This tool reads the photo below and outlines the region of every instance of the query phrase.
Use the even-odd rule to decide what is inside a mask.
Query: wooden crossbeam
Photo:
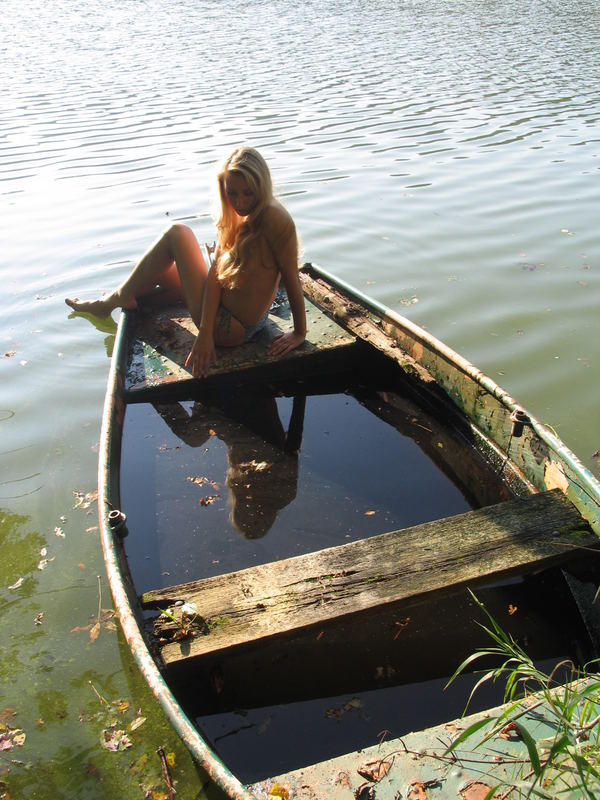
[[[166,609],[178,601],[193,603],[199,612],[189,635],[182,638],[181,624],[161,616],[155,622],[154,634],[165,664],[214,653],[330,622],[335,619],[437,592],[455,591],[462,586],[472,586],[560,563],[584,547],[597,547],[598,539],[561,491],[553,490],[417,526],[216,577],[145,593],[142,598],[143,607]]]

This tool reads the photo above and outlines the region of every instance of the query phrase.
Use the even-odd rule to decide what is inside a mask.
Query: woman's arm
[[[210,269],[206,280],[203,292],[201,320],[196,339],[188,356],[185,363],[185,367],[191,367],[192,374],[197,377],[206,377],[211,364],[216,364],[216,356],[214,338],[214,332],[215,322],[221,298],[221,287],[217,277],[216,268],[214,264]]]
[[[282,355],[296,348],[304,342],[306,335],[306,317],[303,293],[298,272],[298,245],[297,236],[294,224],[286,211],[277,209],[279,213],[271,218],[280,235],[273,237],[273,252],[287,292],[294,324],[294,330],[277,337],[270,346],[267,354],[277,356]]]

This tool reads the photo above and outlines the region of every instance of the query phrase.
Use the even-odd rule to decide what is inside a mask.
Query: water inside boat
[[[348,375],[249,387],[225,382],[191,399],[127,405],[122,448],[121,498],[129,522],[125,546],[137,593],[183,583],[296,556],[439,519],[505,500],[513,495],[500,463],[487,460],[452,424],[383,380],[356,381]],[[246,648],[227,659],[212,658],[173,672],[178,699],[224,761],[246,783],[460,716],[474,679],[467,675],[443,692],[448,677],[465,657],[488,640],[473,620],[485,621],[464,587],[447,598],[414,601],[353,620]],[[564,657],[580,657],[576,611],[558,570],[514,579],[483,588],[477,595],[538,661],[552,665]],[[477,695],[473,710],[502,702],[502,689],[499,685]]]

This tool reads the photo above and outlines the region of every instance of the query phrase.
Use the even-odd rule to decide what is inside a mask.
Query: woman
[[[293,331],[275,338],[268,351],[269,355],[282,355],[299,346],[305,340],[306,322],[303,295],[298,274],[298,241],[293,220],[285,208],[274,198],[271,177],[267,164],[256,149],[245,147],[234,150],[218,174],[220,213],[217,223],[217,243],[213,265],[209,270],[194,234],[187,226],[176,224],[169,228],[141,259],[125,282],[109,296],[88,303],[66,298],[66,303],[76,311],[106,316],[116,308],[136,308],[136,300],[160,285],[165,291],[165,301],[185,301],[199,331],[185,365],[198,377],[206,377],[210,365],[216,362],[215,346],[237,346],[251,338],[264,326],[281,278],[287,291],[294,324]]]

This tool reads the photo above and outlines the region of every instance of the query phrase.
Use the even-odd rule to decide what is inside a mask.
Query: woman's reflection
[[[276,401],[273,396],[244,389],[244,393],[222,392],[208,402],[196,402],[190,415],[180,403],[154,403],[155,408],[174,434],[185,443],[194,447],[202,446],[214,434],[228,446],[228,469],[226,479],[231,501],[231,521],[236,530],[250,540],[264,536],[272,526],[279,512],[296,498],[298,475],[298,454],[301,444],[306,400],[306,396],[294,396],[289,424],[286,432],[281,421]]]

